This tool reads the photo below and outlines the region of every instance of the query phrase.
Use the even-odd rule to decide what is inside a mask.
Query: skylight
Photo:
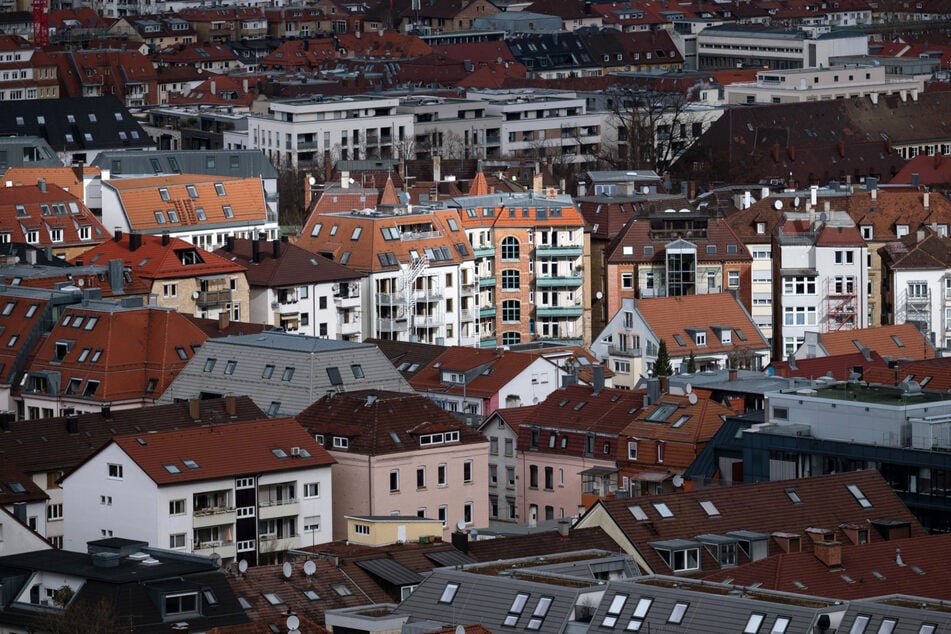
[[[447,583],[439,599],[439,603],[452,603],[457,592],[459,588],[459,584],[455,583]]]
[[[645,521],[649,519],[647,515],[641,506],[637,505],[634,505],[627,508],[637,521]]]
[[[872,507],[872,503],[870,502],[862,491],[857,485],[853,484],[848,484],[847,488],[852,494],[858,502],[862,508],[868,508]]]
[[[165,464],[164,467],[168,473],[172,474],[176,474],[181,473],[181,471],[176,465],[172,464]]]
[[[785,492],[789,499],[795,504],[801,504],[802,500],[796,490],[790,488],[785,490]]]
[[[708,500],[704,500],[699,502],[701,506],[708,516],[719,516],[720,512],[716,506],[713,501]]]
[[[666,503],[662,502],[654,502],[653,505],[659,514],[664,518],[669,518],[674,517],[674,513],[670,510]]]

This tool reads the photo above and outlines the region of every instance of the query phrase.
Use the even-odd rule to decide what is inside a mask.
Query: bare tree
[[[112,634],[123,629],[111,603],[106,598],[101,598],[96,603],[78,600],[69,606],[65,611],[47,614],[40,618],[37,624],[40,630],[54,634]]]
[[[611,102],[611,125],[617,132],[616,139],[607,143],[602,136],[602,150],[598,157],[609,166],[615,169],[652,169],[660,172],[666,170],[674,160],[692,144],[699,135],[693,135],[693,124],[698,122],[689,112],[690,96],[682,92],[668,92],[628,85],[617,85],[609,91]]]

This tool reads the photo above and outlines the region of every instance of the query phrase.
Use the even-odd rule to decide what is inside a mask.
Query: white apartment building
[[[571,92],[517,89],[513,90],[490,90],[470,91],[469,96],[486,100],[486,114],[501,117],[500,142],[500,156],[546,161],[573,163],[583,163],[593,161],[593,155],[601,142],[602,113],[588,113],[586,99]]]
[[[248,116],[247,132],[237,131],[223,133],[225,146],[261,150],[274,165],[301,167],[322,166],[326,156],[332,161],[374,158],[399,158],[413,137],[413,114],[398,112],[399,98],[365,96],[346,97],[336,96],[315,96],[311,97],[269,102],[267,113]]]
[[[412,114],[414,121],[413,150],[417,159],[427,159],[436,155],[448,159],[476,158],[495,159],[501,156],[501,131],[502,115],[491,115],[486,112],[487,102],[482,100],[449,98],[434,96],[411,96],[401,98],[397,112]]]
[[[862,97],[868,97],[873,103],[877,103],[879,96],[898,94],[904,100],[908,99],[917,100],[918,96],[924,89],[924,78],[905,77],[892,75],[886,76],[885,66],[861,65],[817,68],[782,70],[770,70],[757,73],[756,81],[729,84],[724,87],[725,101],[730,104],[775,103],[790,103]]]
[[[64,549],[83,551],[88,541],[112,537],[142,540],[168,549],[204,555],[219,555],[225,564],[242,559],[251,564],[276,563],[288,549],[332,541],[331,467],[334,460],[292,417],[115,437],[63,480]]]
[[[864,328],[868,325],[867,295],[868,267],[868,247],[847,212],[830,210],[828,203],[823,211],[818,211],[810,204],[805,212],[787,212],[774,240],[772,254],[780,277],[778,295],[774,297],[773,344],[774,358],[785,358],[794,353],[804,341],[806,331],[831,332]]]

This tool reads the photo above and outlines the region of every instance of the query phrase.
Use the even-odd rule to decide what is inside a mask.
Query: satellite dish
[[[773,205],[776,210],[780,210],[783,208],[783,204],[781,200],[775,200],[773,204]]]
[[[238,569],[241,574],[242,572],[242,574],[246,572],[248,568],[248,561],[243,559],[238,562]]]
[[[684,482],[684,478],[679,474],[673,476],[672,481],[673,485],[677,488],[679,488],[683,486]]]
[[[214,566],[216,569],[221,567],[221,561],[222,559],[220,554],[216,553],[211,553],[210,558]]]
[[[312,576],[316,571],[316,564],[311,560],[306,560],[303,566],[304,572],[307,576]]]
[[[309,184],[312,186],[316,184],[316,178],[312,176],[311,175],[308,179]]]
[[[286,623],[288,630],[297,630],[300,625],[300,620],[298,616],[293,614],[287,617]]]
[[[290,563],[291,562],[285,562],[283,565],[283,574],[285,578],[290,578],[292,575],[292,567]]]
[[[650,187],[645,185],[641,189],[642,194],[646,194],[645,195],[650,193]]]
[[[465,627],[460,624],[456,626],[455,630],[455,634],[465,634]]]
[[[597,300],[601,300],[602,299],[604,295],[603,292],[599,291],[597,291],[595,295]]]
[[[798,209],[798,208],[800,205],[800,200],[799,196],[796,196],[794,199],[794,207]]]
[[[457,521],[456,525],[457,529],[461,531],[465,529],[466,525],[465,519],[461,519]]]
[[[692,386],[690,383],[686,383],[684,387],[684,390],[686,394],[688,394],[692,393]]]
[[[688,402],[692,405],[697,403],[698,399],[697,394],[692,392],[688,394]]]
[[[200,296],[200,292],[198,291],[194,291],[192,295],[192,298],[195,300],[199,299]]]

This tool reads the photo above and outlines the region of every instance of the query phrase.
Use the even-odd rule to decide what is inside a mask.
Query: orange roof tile
[[[489,192],[486,178],[483,172],[478,172],[472,182],[469,189],[468,195],[472,196],[487,195]]]
[[[151,177],[109,180],[103,183],[103,187],[114,190],[120,199],[122,207],[133,231],[148,232],[172,231],[184,226],[234,224],[244,226],[250,223],[259,223],[265,221],[267,208],[260,178],[245,178],[195,174],[177,174]]]
[[[288,417],[248,422],[114,437],[114,441],[156,484],[164,485],[226,477],[249,473],[266,473],[328,466],[336,462],[295,419]],[[305,448],[309,455],[291,456],[291,447]],[[191,468],[182,461],[191,459],[197,463],[197,468]],[[167,469],[165,465],[175,465],[175,471]],[[283,450],[283,458],[276,450]]]
[[[51,185],[55,185],[81,199],[82,195],[82,181],[76,168],[72,167],[10,167],[3,175],[3,182],[11,182],[15,185],[34,186],[42,179]],[[102,172],[98,167],[83,166],[83,175],[91,177],[98,177]]]
[[[108,232],[80,198],[56,185],[46,183],[45,190],[35,184],[0,188],[0,232],[10,234],[10,242],[28,243],[41,247],[92,246],[107,238]],[[30,231],[36,231],[35,240],[27,238]]]
[[[738,299],[729,293],[707,294],[637,300],[636,307],[658,339],[664,339],[671,357],[687,356],[692,352],[698,356],[711,353],[723,353],[739,349],[768,350],[768,344]],[[731,343],[722,343],[711,329],[711,323],[742,331],[745,341],[734,333]],[[706,345],[698,346],[689,331],[696,329],[707,332]],[[685,344],[679,345],[678,338]]]
[[[924,333],[913,323],[895,324],[861,329],[824,333],[818,335],[818,346],[829,356],[843,355],[860,351],[863,346],[883,357],[920,359],[935,358],[935,350]]]

